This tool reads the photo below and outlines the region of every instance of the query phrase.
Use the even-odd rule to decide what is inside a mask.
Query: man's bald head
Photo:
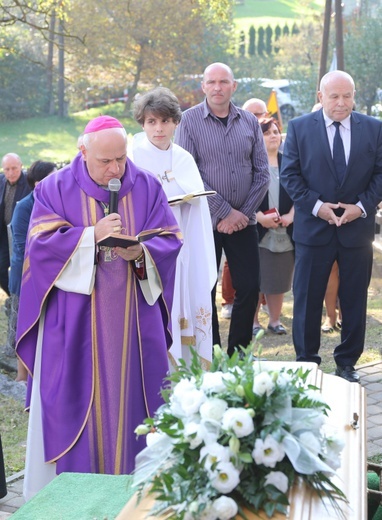
[[[253,114],[258,118],[266,117],[268,113],[266,103],[262,100],[258,98],[251,98],[245,102],[242,108],[247,111],[251,112]]]
[[[6,178],[11,184],[15,184],[19,179],[21,175],[22,171],[22,162],[19,156],[15,153],[8,153],[2,157],[2,166],[4,174]]]

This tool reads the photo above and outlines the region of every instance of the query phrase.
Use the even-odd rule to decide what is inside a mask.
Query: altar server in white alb
[[[206,196],[199,196],[171,206],[184,238],[184,245],[177,260],[172,318],[173,344],[170,350],[170,359],[174,365],[180,357],[190,362],[190,345],[198,352],[202,362],[209,362],[212,358],[212,315],[211,292],[217,278],[212,225]],[[177,97],[167,88],[159,87],[137,98],[134,104],[134,117],[141,125],[144,132],[135,135],[129,147],[129,155],[136,165],[147,170],[157,176],[160,181],[168,199],[175,196],[204,191],[204,185],[193,157],[185,150],[171,141],[182,114]]]

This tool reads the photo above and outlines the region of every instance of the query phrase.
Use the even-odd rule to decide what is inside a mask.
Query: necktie
[[[17,186],[17,184],[11,185],[8,181],[6,184],[4,199],[4,221],[7,226],[10,222],[12,217],[13,211],[13,204]]]
[[[333,142],[333,159],[338,179],[338,180],[341,185],[346,169],[346,163],[344,147],[342,139],[340,133],[340,129],[341,123],[336,121],[332,123],[334,124],[336,130]]]

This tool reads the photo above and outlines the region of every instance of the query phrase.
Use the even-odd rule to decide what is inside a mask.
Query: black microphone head
[[[121,187],[121,183],[119,179],[115,178],[112,178],[108,183],[108,188],[110,191],[117,192],[119,191]]]

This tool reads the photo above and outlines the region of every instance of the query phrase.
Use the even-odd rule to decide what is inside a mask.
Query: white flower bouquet
[[[347,500],[342,491],[331,482],[330,477],[340,465],[340,452],[344,445],[339,439],[326,433],[324,425],[328,407],[322,400],[319,390],[305,382],[310,371],[288,369],[270,370],[260,361],[254,361],[250,347],[244,351],[243,359],[237,352],[230,358],[215,345],[214,358],[210,371],[202,370],[195,352],[190,369],[182,361],[179,370],[168,378],[171,385],[163,390],[165,404],[159,408],[154,417],[148,419],[136,429],[136,434],[147,434],[147,447],[137,456],[134,482],[140,497],[149,493],[156,497],[151,515],[166,514],[166,519],[187,520],[229,520],[238,515],[246,520],[244,508],[255,513],[262,509],[271,518],[275,512],[287,513],[289,489],[299,477],[322,497],[328,497],[335,505],[337,499]]]

